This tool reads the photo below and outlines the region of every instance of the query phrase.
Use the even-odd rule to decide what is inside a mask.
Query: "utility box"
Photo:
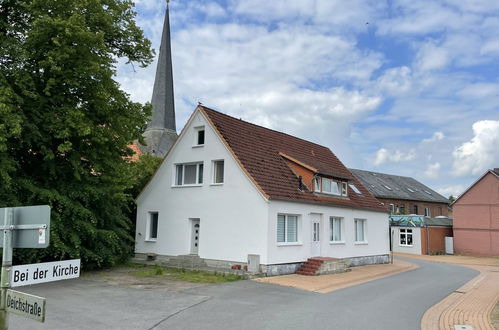
[[[445,237],[445,253],[453,255],[454,254],[453,241],[453,237]]]
[[[252,273],[259,273],[260,271],[260,255],[250,254],[248,254],[248,271]]]

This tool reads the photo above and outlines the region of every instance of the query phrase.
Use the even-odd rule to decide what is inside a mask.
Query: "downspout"
[[[425,217],[425,222],[426,232],[427,240],[426,244],[427,250],[427,255],[430,255],[429,246],[429,238],[430,238],[428,226],[426,219]]]

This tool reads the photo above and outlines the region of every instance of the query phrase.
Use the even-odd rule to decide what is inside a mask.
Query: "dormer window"
[[[199,146],[203,146],[205,143],[205,130],[204,126],[200,126],[195,128],[196,133],[195,134],[195,138],[194,145],[195,147]]]
[[[347,196],[347,182],[333,180],[333,179],[322,177],[315,177],[314,182],[314,191],[316,192],[340,196]]]

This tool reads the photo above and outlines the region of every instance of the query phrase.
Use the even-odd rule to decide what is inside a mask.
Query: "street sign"
[[[16,291],[15,290],[7,289],[6,298],[6,310],[9,312],[33,319],[40,322],[44,322],[45,318],[45,306],[46,300],[45,298]]]
[[[12,229],[12,248],[44,248],[48,247],[50,240],[50,207],[47,205],[40,205],[40,206],[12,207],[13,213],[12,225],[8,228]],[[0,208],[0,226],[4,224],[5,208]],[[0,246],[3,246],[3,235],[0,235]]]
[[[12,266],[10,272],[10,286],[15,287],[41,283],[62,280],[67,279],[78,278],[80,274],[80,259],[75,259],[71,260],[67,260],[54,262]]]

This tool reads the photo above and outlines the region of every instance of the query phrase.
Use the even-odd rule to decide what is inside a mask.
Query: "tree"
[[[130,222],[126,215],[129,198],[125,191],[130,188],[128,156],[133,152],[127,147],[133,140],[140,139],[151,107],[132,102],[113,79],[118,58],[144,66],[150,63],[153,55],[150,44],[134,21],[133,2],[126,0],[3,0],[0,9],[0,132],[0,203],[4,206],[48,204],[52,206],[51,243],[47,249],[21,251],[15,255],[25,263],[47,259],[80,258],[87,268],[111,265],[121,261],[130,255],[133,239],[129,234]]]
[[[448,198],[448,200],[449,202],[448,201],[449,206],[454,202],[456,198],[452,195],[451,194]]]

